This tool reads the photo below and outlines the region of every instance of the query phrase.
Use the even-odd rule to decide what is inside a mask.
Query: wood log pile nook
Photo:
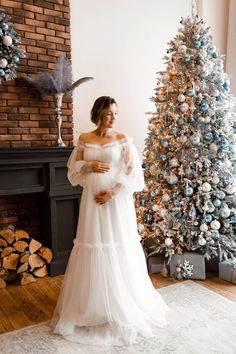
[[[44,246],[38,241],[30,237],[26,231],[22,230],[15,230],[14,226],[10,225],[7,227],[0,231],[0,288],[4,288],[7,281],[11,281],[19,279],[21,285],[25,285],[35,281],[35,278],[46,276],[48,274],[47,265],[52,261],[52,253],[50,249]]]

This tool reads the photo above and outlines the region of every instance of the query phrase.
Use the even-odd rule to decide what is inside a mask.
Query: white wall
[[[232,76],[231,81],[231,91],[235,96],[236,94],[236,42],[235,38],[236,34],[236,0],[230,0],[229,9],[228,33],[227,44],[227,52],[226,69],[227,73],[228,73]]]
[[[74,131],[76,140],[80,133],[95,128],[90,121],[90,110],[95,99],[102,95],[110,95],[117,99],[119,112],[119,118],[116,128],[134,137],[137,148],[141,152],[144,146],[144,140],[146,135],[147,117],[144,112],[155,111],[155,106],[148,100],[154,93],[156,85],[156,72],[166,68],[162,59],[166,52],[167,42],[177,34],[180,18],[191,14],[191,0],[96,0],[71,0],[72,59],[74,80],[84,76],[92,76],[96,78],[75,90],[74,97]]]

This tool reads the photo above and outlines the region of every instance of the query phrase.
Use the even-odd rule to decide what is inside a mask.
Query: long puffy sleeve
[[[117,179],[117,186],[121,185],[123,190],[124,189],[129,192],[141,191],[144,187],[144,179],[143,172],[139,156],[137,151],[135,147],[132,142],[130,137],[126,143],[122,144],[121,159],[121,167],[120,172]]]
[[[86,161],[82,160],[78,160],[78,156],[82,153],[84,148],[82,144],[79,143],[78,146],[74,147],[74,148],[68,160],[67,165],[68,169],[67,176],[69,180],[73,187],[74,186],[79,185],[83,187],[85,186],[86,175],[90,172],[91,172],[90,163]]]

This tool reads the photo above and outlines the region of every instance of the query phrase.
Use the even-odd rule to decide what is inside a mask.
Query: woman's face
[[[116,122],[118,112],[117,111],[117,107],[115,103],[113,103],[107,108],[102,111],[101,116],[101,122],[100,126],[108,128],[112,128],[114,126],[115,120]]]

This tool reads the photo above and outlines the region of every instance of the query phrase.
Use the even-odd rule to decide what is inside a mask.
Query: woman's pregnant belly
[[[116,176],[117,178],[119,172],[119,168],[115,166],[110,167],[110,171],[103,173],[97,173],[93,172],[89,173],[88,174],[86,178],[86,184],[85,188],[90,190],[94,193],[96,193],[103,189],[108,189],[114,187],[116,184]]]

